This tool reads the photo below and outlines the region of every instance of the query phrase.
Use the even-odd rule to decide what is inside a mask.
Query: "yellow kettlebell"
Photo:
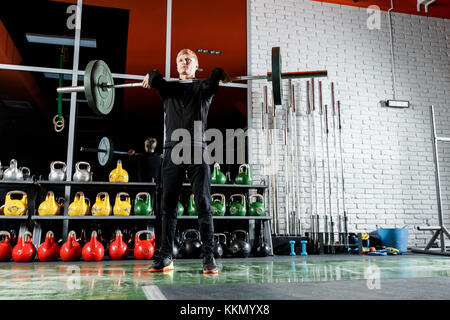
[[[111,215],[112,211],[112,207],[110,203],[109,193],[105,192],[101,192],[97,194],[95,203],[93,205],[91,210],[91,214],[94,216],[107,216]]]
[[[113,209],[113,214],[119,216],[129,216],[131,212],[131,203],[129,194],[125,192],[119,192],[118,194],[117,192],[115,203]]]
[[[89,199],[85,197],[83,192],[77,192],[74,197],[74,198],[73,202],[69,205],[68,214],[70,216],[84,216],[89,214],[90,207],[90,203]]]
[[[126,183],[129,181],[129,177],[128,172],[124,169],[122,168],[122,164],[121,160],[118,160],[117,163],[117,167],[110,172],[109,179],[110,182],[119,182]]]
[[[15,191],[11,191],[7,193],[5,200],[4,211],[4,215],[9,216],[21,216],[25,214],[27,210],[27,195],[25,192],[16,190]]]
[[[59,215],[60,213],[61,207],[64,203],[58,203],[55,199],[55,197],[53,191],[48,191],[48,192],[44,201],[39,205],[38,210],[38,214],[41,216],[50,216]]]

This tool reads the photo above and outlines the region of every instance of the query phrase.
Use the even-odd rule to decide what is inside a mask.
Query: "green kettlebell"
[[[265,214],[264,199],[262,195],[260,194],[251,194],[253,195],[249,195],[248,199],[249,205],[249,216],[264,216]],[[252,199],[256,199],[253,202]]]
[[[179,202],[178,201],[177,210],[177,216],[182,216],[184,213],[184,209],[183,205]]]
[[[187,212],[189,216],[198,216],[198,214],[196,206],[194,199],[194,194],[191,194],[190,198],[189,199],[187,208]]]
[[[211,195],[211,200],[210,202],[213,216],[224,216],[226,212],[226,208],[225,197],[223,194],[216,193]]]
[[[226,182],[226,178],[225,174],[220,171],[220,164],[216,163],[214,165],[213,171],[211,175],[211,184],[225,184]]]
[[[242,164],[239,168],[238,174],[237,175],[235,179],[235,184],[251,185],[253,184],[253,180],[251,175],[250,166],[247,164]]]
[[[243,194],[234,194],[230,196],[230,204],[229,208],[230,216],[245,216],[247,211],[246,208],[246,202],[245,195]]]
[[[137,215],[151,215],[153,214],[153,210],[151,200],[151,195],[147,192],[140,192],[136,194],[135,201],[133,209],[134,214]]]

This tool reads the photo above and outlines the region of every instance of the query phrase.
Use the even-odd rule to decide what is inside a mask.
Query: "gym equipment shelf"
[[[38,216],[37,209],[39,204],[43,201],[48,190],[53,189],[60,190],[71,185],[71,198],[78,189],[82,189],[88,192],[96,193],[100,190],[105,191],[126,191],[131,192],[146,191],[154,195],[157,190],[156,183],[150,182],[140,182],[114,183],[102,181],[77,182],[73,181],[53,181],[43,180],[42,177],[35,179],[28,181],[6,181],[0,180],[0,187],[17,188],[27,189],[29,198],[28,202],[29,206],[26,216],[4,216],[0,215],[0,219],[22,220],[21,231],[26,229],[25,222],[31,222],[33,230],[33,243],[38,246],[41,242],[43,233],[42,223],[59,221],[68,226],[71,222],[80,221],[95,221],[95,222],[120,220],[121,221],[138,221],[145,222],[148,228],[152,228],[153,220],[157,219],[154,215],[142,216],[137,216],[132,214],[128,216],[94,216],[90,215],[82,216],[68,216],[67,210],[71,200],[69,199],[60,215],[52,216]],[[264,193],[268,186],[259,184],[250,185],[232,184],[211,184],[211,193],[217,192],[232,193],[242,193],[247,195],[251,193],[265,194]],[[270,239],[270,228],[269,223],[272,218],[271,216],[226,216],[213,216],[214,221],[248,221],[250,234],[254,234],[255,223],[264,224],[264,231],[269,233],[265,239]],[[183,215],[178,217],[179,220],[189,221],[198,219],[194,216]],[[190,183],[183,183],[182,188],[182,192],[189,192],[191,185]],[[269,244],[272,255],[273,254],[271,240]],[[67,235],[63,233],[62,237],[66,239]]]

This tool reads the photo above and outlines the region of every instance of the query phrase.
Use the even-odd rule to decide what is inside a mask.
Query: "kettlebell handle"
[[[11,234],[7,231],[0,231],[0,236],[3,235],[7,237],[9,239],[11,239]]]
[[[188,230],[184,230],[182,234],[182,239],[184,240],[188,239],[186,237],[187,234],[192,233],[196,234],[196,239],[193,240],[199,240],[200,242],[200,232],[198,230],[194,229],[186,229]]]
[[[261,201],[262,203],[264,199],[264,197],[260,194],[252,194],[248,196],[249,202],[251,202],[251,198],[259,198]]]
[[[141,230],[137,232],[136,231],[135,237],[136,239],[140,239],[140,235],[143,234],[151,234],[153,236],[155,235],[153,231],[149,230]]]
[[[77,170],[81,170],[80,167],[80,165],[84,165],[86,166],[86,170],[89,171],[90,171],[91,167],[89,163],[84,161],[80,161],[75,164],[77,165],[75,165]]]
[[[68,239],[72,237],[76,239],[76,232],[73,230],[71,230],[68,234]]]
[[[233,203],[233,199],[236,197],[240,197],[241,199],[241,203],[244,202],[245,198],[245,195],[243,194],[232,194],[230,197],[230,199]]]
[[[248,241],[248,232],[245,230],[235,230],[232,234],[232,240],[238,239],[237,235],[240,234],[244,234],[244,239],[247,243]],[[240,237],[239,239],[241,239]]]
[[[30,237],[31,239],[32,237],[32,233],[30,231],[26,231],[22,233],[19,237],[22,237],[23,241],[25,241],[25,237],[26,235]]]
[[[54,238],[54,234],[50,229],[46,234],[46,238],[50,238],[50,237]]]
[[[56,168],[55,164],[56,165],[60,165],[62,166],[61,171],[62,169],[65,173],[66,171],[66,164],[64,162],[60,161],[54,161],[52,162],[51,162],[50,166],[52,170],[55,170]]]

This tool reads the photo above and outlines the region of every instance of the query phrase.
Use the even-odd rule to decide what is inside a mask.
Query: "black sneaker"
[[[203,274],[218,274],[218,268],[215,262],[215,260],[213,256],[209,256],[211,257],[204,257],[203,260]]]
[[[149,272],[165,272],[174,270],[173,262],[171,257],[169,257],[165,256],[158,259],[149,267]]]

